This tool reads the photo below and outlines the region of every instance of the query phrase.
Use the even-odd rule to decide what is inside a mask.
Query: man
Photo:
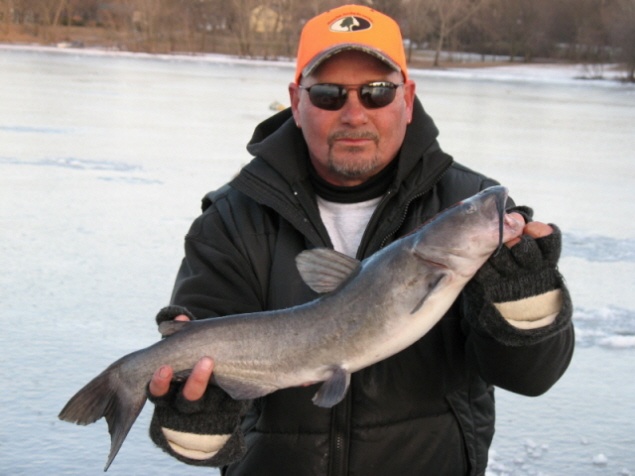
[[[455,163],[437,144],[437,129],[415,96],[415,83],[409,79],[400,31],[394,20],[366,7],[348,5],[319,15],[304,26],[299,46],[295,81],[289,87],[291,107],[258,125],[248,148],[255,157],[230,184],[204,198],[204,213],[194,222],[186,239],[185,257],[178,274],[171,305],[160,312],[156,320],[201,318],[289,307],[317,297],[300,279],[293,260],[304,248],[331,247],[362,259],[420,225],[440,211],[496,182]],[[557,268],[561,238],[557,228],[531,221],[524,234],[489,260],[438,324],[417,343],[394,356],[354,374],[345,400],[329,410],[312,405],[315,386],[284,389],[252,402],[236,402],[209,382],[214,368],[210,358],[202,358],[185,381],[174,379],[169,365],[158,369],[149,385],[149,396],[156,406],[150,434],[154,442],[170,454],[188,464],[222,466],[226,475],[366,475],[405,474],[450,475],[483,474],[494,429],[493,385],[526,395],[543,394],[564,372],[574,351],[570,298]],[[531,220],[531,209],[520,207],[512,211],[517,219]]]

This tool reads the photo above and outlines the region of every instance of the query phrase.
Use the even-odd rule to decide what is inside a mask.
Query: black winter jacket
[[[418,342],[395,356],[354,374],[345,400],[331,409],[318,408],[310,401],[317,387],[284,389],[257,400],[244,423],[248,451],[243,459],[223,471],[228,475],[321,475],[479,475],[485,472],[488,449],[494,433],[494,407],[493,384],[525,395],[538,395],[550,387],[566,369],[574,347],[569,305],[537,340],[531,332],[522,333],[513,346],[477,325],[463,299],[459,298],[444,318]],[[302,249],[332,246],[319,214],[307,167],[308,155],[304,140],[287,109],[258,125],[248,149],[255,157],[229,185],[205,197],[203,214],[194,222],[186,238],[186,255],[177,277],[172,303],[188,308],[197,318],[282,308],[303,303],[317,296],[300,278],[293,259]],[[496,182],[455,163],[437,144],[437,128],[418,102],[400,154],[396,177],[368,225],[357,255],[363,259],[454,203]]]

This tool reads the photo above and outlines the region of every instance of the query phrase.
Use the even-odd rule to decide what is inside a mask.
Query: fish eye
[[[468,203],[464,210],[465,214],[472,214],[476,212],[477,210],[477,209],[476,205],[472,203]]]

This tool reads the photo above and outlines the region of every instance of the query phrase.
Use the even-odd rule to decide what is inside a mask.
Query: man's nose
[[[360,103],[359,94],[354,88],[348,91],[345,103],[341,110],[341,119],[343,123],[354,125],[358,125],[366,123],[368,119],[367,109]]]

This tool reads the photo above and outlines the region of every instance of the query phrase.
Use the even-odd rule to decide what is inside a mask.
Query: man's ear
[[[407,123],[410,124],[412,121],[414,106],[415,95],[416,89],[416,83],[411,80],[407,80],[403,86],[404,90],[404,98],[406,102],[407,113],[408,117]]]
[[[301,91],[298,84],[294,83],[290,83],[288,87],[289,95],[293,116],[297,127],[301,127],[301,124],[299,110],[300,95]]]

